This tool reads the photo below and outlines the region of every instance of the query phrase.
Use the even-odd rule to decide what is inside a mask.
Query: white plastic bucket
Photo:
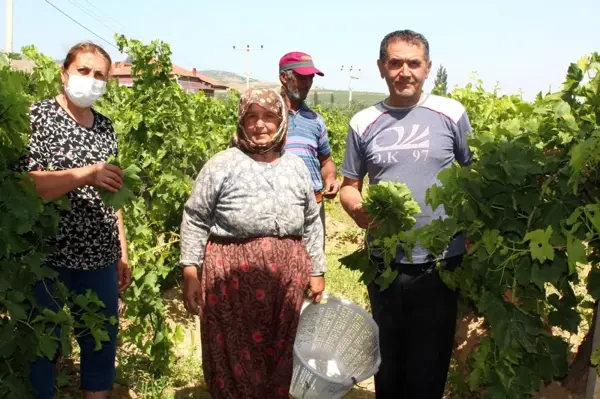
[[[346,300],[324,295],[322,302],[318,305],[307,301],[303,306],[294,345],[293,372],[290,394],[295,399],[321,398],[340,399],[351,390],[353,386],[373,376],[378,370],[381,360],[379,345],[379,332],[376,324],[369,313],[360,307]]]

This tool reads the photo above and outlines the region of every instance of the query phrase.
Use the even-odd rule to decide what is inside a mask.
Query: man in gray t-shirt
[[[457,162],[463,166],[471,163],[471,153],[467,144],[467,135],[471,129],[468,116],[463,106],[456,100],[424,93],[422,87],[431,69],[428,42],[423,36],[411,31],[399,31],[388,34],[382,41],[378,63],[382,78],[386,80],[390,94],[387,99],[356,114],[350,122],[345,157],[341,170],[344,180],[341,191],[341,203],[360,228],[367,228],[372,220],[362,205],[361,189],[364,177],[368,176],[370,185],[385,181],[406,183],[422,210],[414,229],[429,224],[432,220],[445,217],[443,206],[433,211],[425,202],[426,190],[436,183],[439,172]],[[389,288],[382,292],[373,282],[368,288],[373,315],[379,326],[382,363],[375,380],[377,398],[442,398],[454,339],[457,308],[457,293],[450,290],[441,280],[435,269],[435,259],[422,246],[417,246],[412,253],[413,262],[399,249],[392,267],[398,270],[399,275]],[[464,236],[456,236],[441,256],[451,269],[460,264],[465,248]],[[383,262],[377,251],[370,254],[375,262]]]

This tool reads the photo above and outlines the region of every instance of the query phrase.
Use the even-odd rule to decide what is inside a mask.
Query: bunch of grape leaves
[[[373,220],[373,227],[366,232],[365,243],[360,249],[340,259],[340,263],[352,270],[358,270],[362,272],[361,281],[367,284],[375,281],[383,291],[394,281],[398,274],[398,270],[392,269],[390,265],[396,256],[398,247],[402,248],[409,258],[411,258],[412,250],[416,243],[415,231],[411,230],[416,222],[415,216],[421,212],[419,205],[413,198],[407,184],[384,181],[369,186],[364,199],[362,205],[369,213]],[[370,259],[369,254],[374,250],[380,251],[384,261],[384,265],[377,265]]]
[[[99,193],[104,203],[116,210],[120,209],[131,204],[136,199],[139,197],[139,189],[142,184],[142,181],[139,175],[141,173],[141,169],[135,165],[132,164],[123,169],[122,186],[118,191],[112,192],[102,187],[98,188]],[[112,155],[106,162],[121,168],[120,162],[115,159]]]

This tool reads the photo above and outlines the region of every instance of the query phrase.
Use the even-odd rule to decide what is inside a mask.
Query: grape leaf
[[[103,188],[99,188],[99,192],[102,199],[105,204],[112,207],[113,209],[118,210],[132,203],[137,197],[135,190],[142,184],[139,175],[141,171],[136,165],[130,165],[123,170],[123,186],[116,192],[111,192]]]
[[[59,343],[56,337],[46,334],[44,334],[39,337],[39,347],[42,355],[46,356],[48,359],[53,360],[56,355],[59,345]]]
[[[553,248],[549,243],[553,231],[551,226],[548,226],[545,231],[540,229],[535,230],[527,233],[524,239],[525,242],[530,241],[530,250],[531,256],[533,260],[538,260],[543,263],[546,260],[554,260],[554,252]]]
[[[568,233],[567,238],[567,251],[568,255],[569,275],[576,273],[577,269],[577,263],[585,263],[586,259],[585,248],[582,242],[575,237]]]

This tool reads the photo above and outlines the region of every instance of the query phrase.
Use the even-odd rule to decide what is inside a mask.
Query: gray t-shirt
[[[426,190],[434,184],[440,184],[437,176],[442,169],[447,168],[455,161],[464,166],[471,163],[472,156],[467,143],[467,134],[472,130],[465,108],[456,100],[427,93],[417,105],[407,108],[392,108],[382,102],[356,113],[350,123],[344,160],[341,170],[342,175],[349,178],[362,181],[367,174],[371,185],[383,181],[389,181],[407,184],[415,200],[419,203],[422,213],[416,216],[415,229],[428,224],[435,219],[447,217],[442,205],[434,211],[425,202]],[[464,253],[464,236],[459,236],[454,238],[442,256],[446,258]],[[435,260],[424,247],[417,245],[413,251],[413,263],[425,263]],[[400,248],[396,257],[396,262],[411,263]]]

